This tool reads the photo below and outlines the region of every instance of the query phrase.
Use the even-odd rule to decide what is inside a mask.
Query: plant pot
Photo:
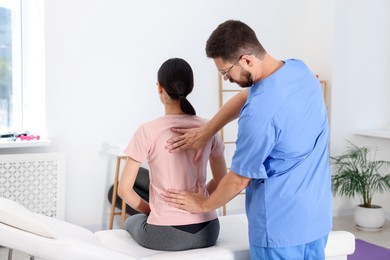
[[[374,205],[373,204],[371,208],[366,208],[362,205],[358,205],[355,210],[354,217],[357,228],[364,230],[371,231],[376,231],[381,230],[385,222],[385,216],[383,208],[380,206]]]

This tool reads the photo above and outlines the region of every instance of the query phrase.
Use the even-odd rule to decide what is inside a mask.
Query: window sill
[[[0,149],[9,148],[17,148],[36,147],[50,146],[52,141],[45,139],[47,140],[43,139],[44,140],[39,140],[23,141],[19,140],[13,141],[4,140],[0,140]]]
[[[385,139],[390,139],[390,130],[378,129],[370,129],[368,130],[360,130],[355,132],[356,135],[371,137]]]

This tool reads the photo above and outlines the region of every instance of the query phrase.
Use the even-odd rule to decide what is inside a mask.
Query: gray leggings
[[[137,214],[127,218],[124,227],[139,244],[147,248],[158,250],[171,251],[176,251],[207,247],[211,246],[215,244],[219,235],[219,227],[220,229],[218,218],[211,221],[202,229],[195,233],[188,232],[169,226],[164,226],[152,225],[147,223],[147,216],[144,214]]]

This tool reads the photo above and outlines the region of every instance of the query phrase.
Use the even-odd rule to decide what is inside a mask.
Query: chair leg
[[[30,260],[34,260],[36,258],[34,256],[30,256]]]
[[[120,167],[120,162],[121,158],[118,156],[116,159],[116,166],[114,184],[112,198],[111,212],[109,226],[110,231],[113,227],[113,223],[115,212],[116,198],[117,194],[118,182]]]
[[[9,248],[8,253],[8,260],[12,260],[12,257],[13,249]]]
[[[122,229],[124,227],[124,223],[126,219],[126,207],[127,205],[125,201],[123,200],[122,199],[122,204],[121,219],[121,225]]]

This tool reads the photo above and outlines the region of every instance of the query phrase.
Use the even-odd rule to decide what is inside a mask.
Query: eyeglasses
[[[226,77],[227,75],[234,66],[234,63],[230,68],[225,71],[219,71],[222,76],[222,77]]]
[[[242,57],[244,55],[240,55],[240,57],[232,64],[230,68],[224,71],[219,71],[222,77],[226,77],[227,75],[230,71],[235,65]]]

